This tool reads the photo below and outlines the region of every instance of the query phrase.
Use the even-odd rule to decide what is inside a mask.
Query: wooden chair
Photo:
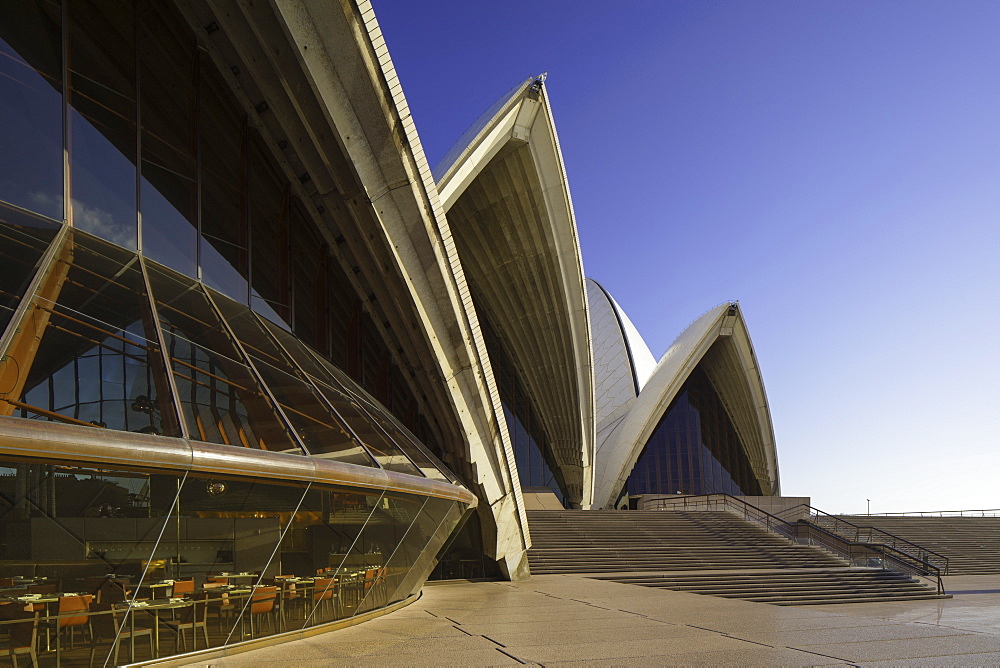
[[[33,668],[38,668],[38,658],[36,649],[38,629],[38,613],[25,609],[33,606],[22,606],[18,604],[11,603],[0,605],[0,621],[8,622],[1,627],[9,632],[9,646],[5,649],[14,667],[18,667],[17,657],[25,655],[29,657]],[[20,623],[16,620],[24,620]]]
[[[207,600],[206,608],[215,610],[220,632],[224,629],[224,621],[228,622],[232,620],[233,615],[235,611],[235,607],[227,591],[211,591],[212,588],[206,585],[209,591],[205,592]],[[222,586],[220,583],[215,586]]]
[[[305,612],[306,599],[298,589],[296,583],[282,580],[278,584],[280,595],[278,601],[279,609],[278,614],[282,629],[287,624],[286,612],[302,606],[304,614]]]
[[[202,629],[206,649],[210,644],[207,626],[207,616],[209,604],[209,593],[202,592],[192,596],[192,605],[182,609],[176,620],[164,621],[165,625],[177,634],[175,641],[175,652],[180,648],[187,652],[186,633],[192,631],[193,651],[197,650],[197,630]]]
[[[128,643],[130,662],[135,662],[135,639],[145,637],[149,643],[150,659],[155,658],[153,628],[126,623],[120,631],[122,614],[115,612],[112,602],[98,602],[91,605],[90,625],[92,637],[89,665],[93,666],[96,653],[99,644],[105,641],[110,641],[109,651],[113,649],[113,663],[118,666],[118,658],[121,645]]]

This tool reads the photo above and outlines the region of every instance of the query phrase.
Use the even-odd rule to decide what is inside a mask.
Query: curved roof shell
[[[594,507],[605,507],[614,503],[656,426],[695,367],[701,365],[719,396],[744,445],[754,474],[766,494],[779,494],[778,469],[772,425],[764,387],[750,337],[739,307],[736,303],[724,303],[701,316],[678,337],[660,359],[648,381],[626,412],[606,435],[598,454],[596,470]]]
[[[570,503],[587,508],[591,504],[594,436],[594,389],[587,302],[577,229],[564,168],[543,77],[527,79],[507,94],[470,128],[436,171],[438,191],[454,236],[465,275],[473,289],[480,317],[487,317],[519,372],[540,416],[554,462],[563,479]]]

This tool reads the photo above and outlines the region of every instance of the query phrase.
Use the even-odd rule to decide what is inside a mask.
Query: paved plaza
[[[1000,576],[961,576],[946,579],[952,599],[825,606],[784,607],[627,585],[570,575],[549,575],[522,582],[476,582],[428,585],[419,600],[405,608],[359,626],[197,664],[201,666],[293,665],[298,666],[442,666],[535,665],[554,666],[767,665],[798,666],[854,665],[868,666],[1000,666]]]

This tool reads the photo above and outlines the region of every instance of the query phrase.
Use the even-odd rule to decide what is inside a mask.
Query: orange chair
[[[189,580],[178,580],[174,582],[172,593],[172,597],[185,598],[194,593],[195,589],[195,582],[193,578]]]
[[[277,586],[263,586],[257,588],[251,596],[250,615],[250,627],[251,637],[255,636],[254,627],[254,618],[262,616],[270,623],[272,632],[274,632],[275,628],[274,618],[276,612]]]
[[[365,571],[364,584],[364,589],[365,595],[376,583],[376,579],[377,569],[369,569]]]
[[[319,612],[321,617],[323,616],[323,611],[328,610],[331,617],[333,617],[335,601],[335,592],[337,580],[334,578],[316,578],[314,584],[313,602],[317,612]]]
[[[91,595],[64,595],[59,598],[58,607],[58,614],[56,626],[56,641],[57,663],[59,663],[62,649],[62,637],[64,629],[68,629],[70,648],[74,646],[76,629],[80,629],[81,634],[90,633],[89,616],[89,609],[92,599]]]

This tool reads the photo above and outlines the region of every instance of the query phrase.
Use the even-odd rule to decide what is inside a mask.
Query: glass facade
[[[743,444],[716,391],[702,369],[696,367],[653,431],[626,482],[626,492],[631,495],[654,494],[697,494],[726,493],[734,495],[762,495],[760,484],[754,475]]]
[[[552,490],[560,501],[564,503],[566,496],[562,478],[553,472],[554,467],[550,466],[548,441],[532,399],[521,382],[516,368],[505,353],[495,332],[485,318],[480,318],[480,322],[514,450],[517,469],[522,488],[535,487],[546,487]]]
[[[23,284],[34,276],[34,294],[20,297],[27,306],[12,325],[0,371],[0,416],[178,437],[230,446],[309,455],[360,466],[376,467],[445,482],[457,482],[416,437],[343,372],[282,328],[201,283],[148,260],[141,255],[72,228],[66,228],[45,248],[38,242],[35,253],[46,261],[14,265],[0,288],[8,296],[23,293]],[[37,241],[28,231],[10,226],[11,231]]]
[[[296,178],[288,178],[274,154],[278,151],[259,129],[174,3],[148,0],[15,0],[0,3],[0,179],[0,238],[19,237],[0,252],[11,255],[12,266],[0,271],[25,276],[38,260],[38,249],[63,222],[132,251],[212,288],[278,324],[344,370],[440,454],[434,418],[421,413],[417,399],[321,231],[326,225]],[[0,325],[6,325],[23,282],[13,275],[4,284],[17,288],[0,294]],[[277,449],[292,449],[286,438]]]
[[[42,661],[76,666],[128,663],[236,642],[342,619],[399,601],[414,593],[433,567],[433,558],[466,509],[463,503],[447,499],[335,486],[127,468],[9,460],[0,463],[0,624],[16,647],[22,623],[34,630],[33,650]]]
[[[296,178],[288,178],[268,139],[253,121],[175,3],[149,0],[14,0],[0,3],[0,302],[0,429],[45,442],[45,433],[66,433],[74,448],[29,450],[0,437],[0,500],[0,650],[66,666],[142,661],[342,619],[404,600],[425,581],[443,544],[467,510],[466,491],[438,485],[457,481],[421,441],[437,433],[433,420],[419,412],[417,401],[321,230],[326,226]],[[277,476],[240,474],[266,451],[296,456],[268,460]],[[192,463],[193,454],[237,463],[210,473]],[[97,456],[107,442],[135,445],[131,457]],[[156,453],[176,451],[189,446],[187,460],[171,469]],[[310,476],[311,466],[337,469],[336,485]]]

